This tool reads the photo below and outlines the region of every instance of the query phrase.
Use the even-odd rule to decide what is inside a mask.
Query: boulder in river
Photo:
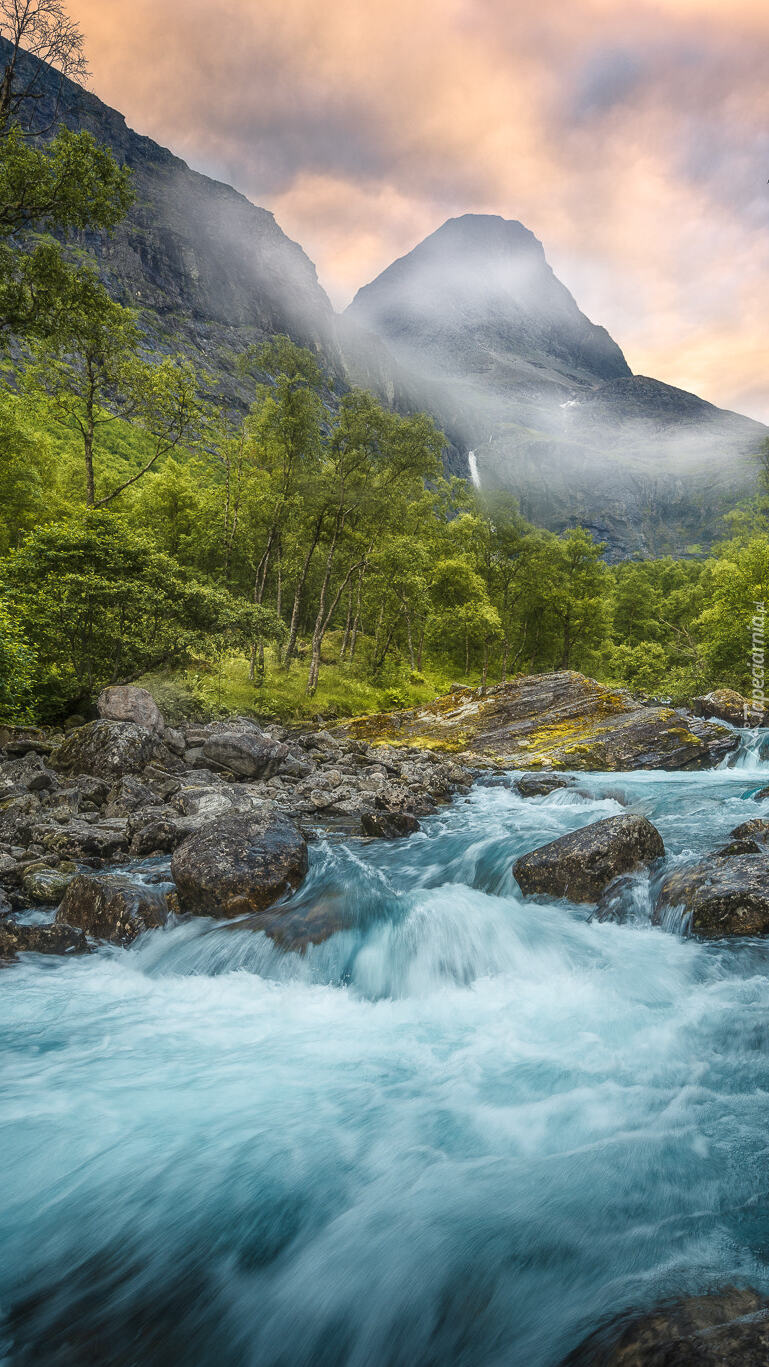
[[[491,759],[519,769],[556,769],[590,771],[649,769],[670,770],[711,768],[740,744],[735,732],[708,720],[694,718],[672,707],[643,705],[625,690],[610,688],[571,670],[548,674],[527,676],[488,689],[484,694],[451,693],[414,709],[357,718],[338,726],[337,734],[390,746],[411,746]]]
[[[659,892],[654,918],[659,923],[667,919],[674,909],[680,907],[689,918],[691,931],[706,938],[720,938],[726,936],[757,936],[769,933],[769,858],[765,852],[760,854],[747,854],[700,863],[672,872],[665,880]]]
[[[173,853],[171,870],[182,911],[193,915],[231,918],[266,909],[286,893],[298,887],[308,871],[308,851],[306,841],[296,826],[288,819],[254,812],[221,817],[189,836]]]
[[[716,689],[705,695],[694,698],[691,706],[696,715],[704,718],[724,721],[734,726],[754,728],[765,725],[765,713],[763,707],[755,709],[752,701],[734,690],[726,689]]]
[[[391,811],[384,810],[363,813],[361,820],[361,828],[364,836],[377,837],[389,840],[410,836],[421,829],[418,819],[411,813],[404,811]]]
[[[531,774],[524,776],[516,781],[514,785],[515,789],[520,796],[527,797],[532,797],[548,795],[554,791],[570,786],[570,779],[553,775],[541,775]]]
[[[208,737],[203,746],[203,755],[206,760],[240,777],[248,779],[262,779],[271,777],[280,770],[289,758],[287,747],[255,729],[251,731],[221,732]]]
[[[561,1367],[765,1367],[769,1360],[769,1302],[753,1290],[730,1287],[712,1294],[672,1301],[649,1313],[629,1319],[625,1316],[595,1333],[567,1358]]]
[[[752,840],[762,844],[769,839],[769,819],[757,817],[742,823],[731,831],[730,836],[731,840]]]
[[[11,919],[3,919],[0,923],[0,960],[13,961],[21,952],[32,952],[52,955],[85,954],[89,952],[87,940],[82,930],[58,922],[51,925],[31,925],[19,923]]]
[[[168,908],[164,897],[158,891],[123,877],[79,875],[69,884],[56,917],[57,922],[80,928],[92,937],[123,945],[129,944],[144,931],[162,926],[168,918]]]
[[[76,774],[88,774],[100,778],[117,780],[128,774],[135,774],[142,770],[163,748],[157,735],[133,723],[101,719],[78,728],[67,737],[56,753],[55,764],[60,771]]]
[[[66,867],[51,867],[45,865],[26,869],[22,877],[21,886],[24,895],[30,902],[53,907],[59,905],[76,873],[74,863]]]
[[[553,841],[519,858],[512,869],[523,894],[551,896],[581,903],[596,902],[613,879],[646,866],[664,854],[664,845],[659,832],[644,816],[624,814],[599,821]]]
[[[737,839],[731,841],[724,846],[715,851],[715,857],[720,858],[729,858],[747,854],[758,854],[762,852],[759,845],[755,840],[749,839]]]
[[[162,735],[165,729],[164,718],[151,694],[146,689],[133,685],[121,685],[104,688],[97,701],[97,710],[101,718],[114,721],[130,722],[149,732]]]

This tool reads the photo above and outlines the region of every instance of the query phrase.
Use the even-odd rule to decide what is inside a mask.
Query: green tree
[[[546,610],[557,626],[555,667],[565,670],[571,668],[575,659],[584,665],[606,640],[610,622],[610,610],[608,596],[609,581],[607,568],[602,559],[605,544],[595,542],[588,531],[578,527],[547,544],[551,570],[546,582]]]
[[[35,655],[7,603],[0,599],[0,723],[23,723],[31,720],[36,674],[36,662]]]
[[[68,274],[55,329],[33,346],[33,360],[23,375],[24,390],[34,398],[44,395],[50,400],[50,412],[64,428],[80,437],[84,464],[85,506],[102,508],[139,481],[161,459],[196,431],[203,414],[197,398],[197,379],[191,363],[168,357],[155,364],[140,355],[141,337],[134,313],[110,299],[94,268],[87,264]],[[109,482],[99,475],[103,460],[102,433],[119,419],[131,421],[144,435],[147,454],[136,469]]]
[[[0,591],[23,636],[35,651],[41,672],[40,706],[50,714],[82,696],[90,696],[105,684],[117,682],[170,662],[183,660],[192,652],[215,655],[224,644],[229,649],[242,648],[255,630],[274,636],[281,630],[272,613],[237,599],[187,573],[120,518],[104,512],[90,511],[65,525],[41,527],[0,565]]]

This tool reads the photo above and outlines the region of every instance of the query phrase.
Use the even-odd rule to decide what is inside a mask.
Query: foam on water
[[[134,947],[67,961],[29,959],[3,974],[0,1014],[5,1060],[0,1126],[5,1178],[0,1230],[5,1361],[14,1364],[215,1364],[220,1367],[554,1366],[603,1317],[666,1295],[741,1280],[768,1290],[769,948],[762,942],[705,945],[649,924],[653,893],[647,875],[628,880],[629,924],[593,921],[591,909],[523,901],[510,874],[516,855],[602,816],[633,809],[655,819],[674,863],[717,846],[737,822],[762,809],[749,801],[763,776],[754,764],[713,774],[578,775],[575,788],[524,801],[507,784],[477,788],[407,842],[319,844],[301,899],[342,898],[346,928],[302,955],[283,952],[261,934],[200,920],[150,934]]]

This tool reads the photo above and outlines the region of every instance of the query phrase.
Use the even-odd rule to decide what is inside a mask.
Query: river
[[[664,836],[668,868],[719,845],[735,825],[760,812],[750,795],[769,778],[759,755],[769,733],[752,733],[731,768],[705,773],[580,775],[575,789],[522,800],[507,777],[476,787],[405,842],[317,842],[302,899],[346,899],[357,925],[300,955],[280,952],[265,936],[199,920],[148,934],[128,951],[109,947],[83,960],[28,958],[1,974],[3,1202],[0,1217],[0,1359],[7,1364],[234,1367],[553,1367],[606,1316],[735,1280],[769,1292],[769,941],[702,943],[685,937],[680,926],[652,927],[650,878],[634,877],[625,891],[626,924],[591,921],[591,910],[523,901],[510,874],[515,856],[593,820],[630,810],[648,815]]]

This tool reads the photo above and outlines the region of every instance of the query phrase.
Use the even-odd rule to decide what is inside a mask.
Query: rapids
[[[769,941],[698,943],[676,926],[652,927],[649,877],[628,880],[625,924],[591,921],[591,909],[523,901],[510,874],[516,855],[599,818],[630,809],[650,816],[666,840],[666,868],[718,846],[736,824],[761,810],[749,798],[769,777],[761,756],[769,733],[750,733],[732,766],[708,773],[580,775],[575,789],[524,800],[513,791],[513,776],[479,785],[404,842],[319,841],[301,900],[343,899],[355,924],[301,955],[281,952],[261,934],[199,920],[150,933],[129,950],[106,948],[83,960],[27,958],[0,977],[2,1212],[0,1216],[0,1360],[10,1365],[172,1367],[553,1367],[603,1319],[667,1296],[738,1281],[769,1292]]]

